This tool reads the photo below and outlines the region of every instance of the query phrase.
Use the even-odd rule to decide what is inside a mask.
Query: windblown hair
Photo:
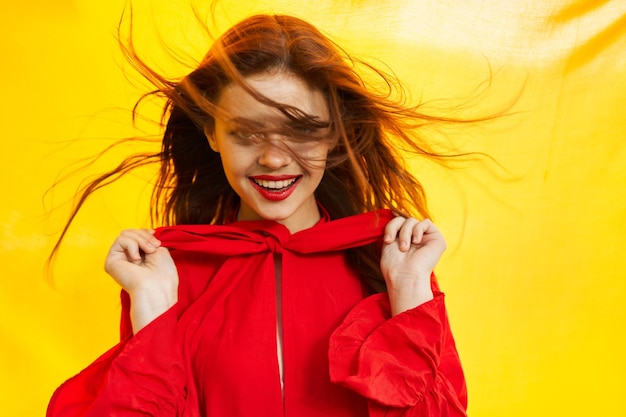
[[[429,217],[424,191],[419,181],[406,169],[396,149],[408,150],[432,158],[438,158],[418,135],[418,127],[434,120],[447,120],[421,114],[416,107],[409,107],[393,98],[399,86],[395,78],[351,57],[312,25],[298,18],[282,15],[257,15],[239,22],[216,40],[198,67],[182,79],[172,80],[160,75],[139,58],[130,39],[123,49],[129,61],[157,88],[145,96],[154,95],[167,99],[163,114],[166,122],[161,151],[154,154],[133,155],[113,170],[96,179],[84,189],[54,250],[54,254],[74,217],[88,196],[93,192],[137,167],[153,162],[160,163],[160,171],[152,195],[152,219],[155,224],[224,224],[239,204],[239,198],[230,186],[224,173],[219,154],[211,150],[207,138],[213,131],[219,110],[217,103],[224,88],[232,83],[238,83],[259,101],[275,108],[294,121],[309,125],[316,122],[298,109],[274,102],[254,91],[244,80],[248,76],[265,72],[280,71],[298,76],[312,88],[323,93],[328,103],[330,115],[329,126],[335,145],[329,153],[325,174],[315,194],[318,201],[334,219],[382,208],[390,208],[398,212],[423,217]],[[348,257],[371,291],[383,291],[385,287],[378,263],[379,250],[372,246],[351,251]],[[377,77],[386,88],[379,92],[368,87],[357,71],[358,64]]]

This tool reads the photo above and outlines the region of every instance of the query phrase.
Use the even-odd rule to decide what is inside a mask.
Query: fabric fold
[[[425,404],[446,406],[442,399],[449,395],[455,405],[464,386],[460,366],[446,320],[442,293],[431,302],[391,318],[386,293],[364,299],[363,282],[347,263],[344,249],[381,242],[385,225],[395,216],[388,209],[330,221],[327,217],[311,228],[292,234],[282,225],[269,221],[244,221],[222,226],[188,225],[159,228],[155,234],[172,253],[180,278],[178,303],[133,336],[129,315],[131,299],[122,291],[121,343],[58,389],[50,402],[48,417],[137,416],[192,417],[225,415],[236,417],[259,415],[311,417],[377,417],[401,410],[415,412]],[[279,316],[283,326],[284,392],[281,387],[278,369],[276,327]],[[277,315],[276,278],[281,280],[282,315]],[[281,274],[276,275],[276,260],[280,258]],[[437,416],[445,414],[422,414],[414,416]],[[439,377],[444,374],[453,376],[451,380]]]
[[[178,415],[185,401],[185,374],[181,352],[174,342],[175,338],[176,310],[175,305],[150,323],[134,336],[128,336],[115,346],[101,356],[90,366],[58,388],[49,403],[47,415],[74,416],[85,416],[122,415],[126,416],[165,415]]]
[[[397,407],[430,407],[429,403],[437,403],[442,397],[459,411],[459,415],[465,415],[466,397],[465,383],[448,324],[443,293],[435,291],[433,299],[415,308],[391,317],[388,297],[384,294],[377,294],[365,299],[354,308],[332,335],[329,343],[330,375],[332,381],[347,387],[374,401],[373,408],[384,406]]]

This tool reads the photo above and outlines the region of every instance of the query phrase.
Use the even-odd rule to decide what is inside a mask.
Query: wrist
[[[392,315],[396,315],[402,312],[409,310],[433,299],[434,297],[430,283],[430,274],[421,276],[416,279],[393,280],[387,281],[387,289],[390,302]]]
[[[131,320],[134,334],[136,333],[159,316],[175,305],[178,299],[177,295],[177,291],[169,291],[161,289],[145,289],[133,291],[130,295],[131,306],[130,313]]]

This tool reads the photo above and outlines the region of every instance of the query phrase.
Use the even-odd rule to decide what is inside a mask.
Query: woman
[[[258,15],[240,22],[218,39],[197,69],[179,82],[166,80],[136,59],[131,43],[128,53],[168,100],[165,113],[169,116],[158,160],[162,165],[154,196],[157,213],[168,226],[152,230],[126,230],[115,240],[106,259],[106,271],[122,286],[122,342],[54,392],[47,416],[286,416],[465,416],[466,394],[463,374],[447,320],[443,298],[431,274],[445,247],[445,241],[432,222],[396,214],[416,211],[421,218],[428,217],[422,189],[394,154],[394,142],[429,155],[410,134],[424,119],[415,111],[367,90],[345,54],[311,25],[295,17]],[[94,182],[81,201],[108,178],[147,161],[139,157]]]

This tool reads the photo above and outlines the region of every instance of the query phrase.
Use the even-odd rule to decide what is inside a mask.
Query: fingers
[[[425,234],[438,231],[430,219],[427,219],[420,221],[414,218],[406,218],[399,216],[390,221],[385,228],[384,243],[390,244],[396,241],[400,250],[404,252],[408,251],[412,245],[419,245],[423,242]]]
[[[391,220],[387,225],[385,229],[385,233],[384,242],[388,244],[395,242],[397,242],[398,246],[401,251],[405,251],[409,249],[412,241],[413,229],[418,223],[417,219],[413,218],[405,218],[400,216]]]
[[[142,262],[144,254],[152,254],[160,247],[161,242],[153,236],[154,232],[153,230],[141,229],[129,229],[121,232],[120,236],[118,237],[113,246],[113,250],[122,251],[126,254],[127,259],[132,262]]]

